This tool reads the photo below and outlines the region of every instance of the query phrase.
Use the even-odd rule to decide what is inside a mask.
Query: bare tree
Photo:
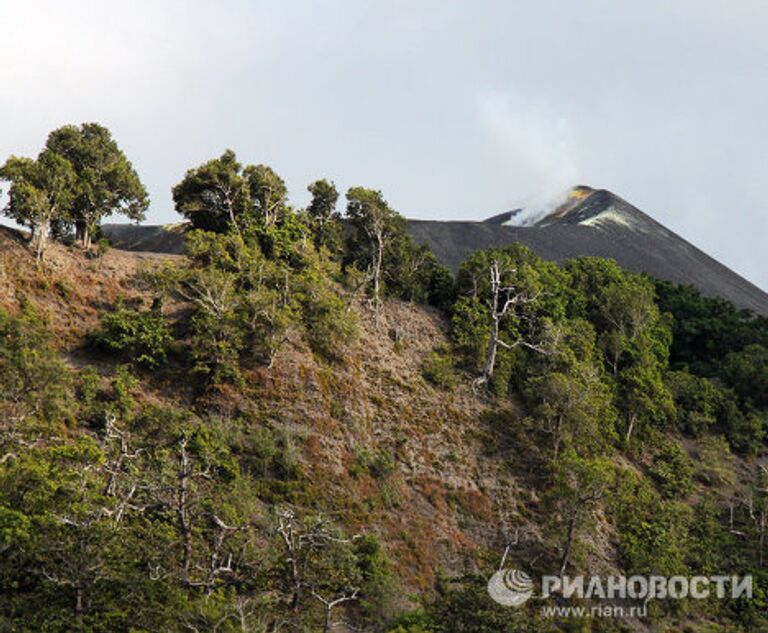
[[[359,535],[348,538],[341,538],[328,522],[322,517],[306,526],[299,522],[293,510],[286,508],[278,510],[278,523],[277,532],[281,539],[284,549],[291,595],[290,606],[294,611],[298,611],[304,590],[308,589],[310,593],[324,608],[324,632],[331,630],[333,610],[343,604],[358,599],[360,588],[355,585],[351,578],[344,576],[343,570],[334,569],[334,574],[343,576],[337,586],[324,590],[319,586],[317,569],[322,552],[335,544],[348,544],[355,540]]]
[[[316,592],[313,587],[312,594],[323,606],[325,610],[323,633],[328,633],[333,626],[332,617],[333,610],[338,606],[346,602],[356,600],[359,592],[359,588],[351,588],[340,595],[330,598],[326,598]]]
[[[512,342],[505,341],[501,334],[501,325],[503,318],[518,306],[532,303],[538,299],[539,294],[531,296],[526,292],[521,290],[512,283],[504,283],[504,278],[515,274],[516,269],[503,269],[497,259],[493,259],[489,267],[490,283],[490,295],[486,301],[491,321],[490,335],[486,349],[484,366],[481,375],[475,382],[476,387],[489,384],[493,376],[499,347],[508,350],[521,346],[543,353],[546,351],[540,346],[520,338]]]
[[[114,508],[110,510],[104,509],[105,513],[112,517],[115,524],[119,524],[127,510],[142,511],[146,508],[135,501],[136,493],[143,488],[137,478],[131,471],[130,464],[134,463],[145,451],[142,449],[130,450],[130,439],[128,433],[117,426],[117,419],[115,415],[107,412],[106,416],[104,437],[102,443],[102,449],[105,455],[105,460],[101,468],[108,478],[104,486],[104,495],[116,499]]]

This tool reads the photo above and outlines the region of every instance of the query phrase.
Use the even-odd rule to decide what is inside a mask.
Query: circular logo
[[[517,607],[525,603],[534,594],[534,588],[532,579],[525,573],[521,571],[513,569],[502,569],[493,574],[488,583],[488,592],[491,598],[501,605],[506,606]]]

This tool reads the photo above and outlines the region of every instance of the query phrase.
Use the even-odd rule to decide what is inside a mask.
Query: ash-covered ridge
[[[576,257],[588,255],[614,259],[625,269],[678,283],[691,284],[709,296],[726,298],[738,307],[749,309],[759,314],[768,315],[768,294],[612,192],[580,186],[574,189],[563,203],[547,213],[534,218],[523,210],[510,211],[492,217],[483,222],[453,222],[409,221],[409,230],[417,241],[428,244],[439,259],[454,270],[475,250],[522,242],[543,258],[560,262]]]
[[[768,294],[662,225],[640,210],[608,190],[580,186],[573,189],[562,203],[545,213],[532,214],[521,208],[499,214],[480,222],[408,221],[408,230],[416,241],[427,244],[442,263],[454,271],[475,251],[520,242],[525,244],[541,257],[559,262],[585,255],[611,258],[627,270],[645,273],[657,278],[695,286],[708,296],[725,298],[737,306],[768,316]],[[108,225],[103,228],[115,247],[130,250],[178,253],[183,251],[183,231],[181,226],[166,227]]]

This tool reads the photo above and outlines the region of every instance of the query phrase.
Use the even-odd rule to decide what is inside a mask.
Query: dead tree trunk
[[[185,435],[178,444],[180,449],[179,462],[178,483],[176,504],[177,508],[177,514],[182,540],[183,549],[182,564],[182,570],[184,581],[188,580],[192,554],[192,524],[190,510],[188,504],[188,489],[191,472],[188,453],[186,449],[187,445],[187,439]]]
[[[338,606],[346,602],[356,600],[360,589],[354,588],[349,593],[345,593],[335,598],[327,599],[312,590],[312,594],[323,606],[325,610],[323,633],[329,633],[333,625],[332,618],[333,610]]]
[[[637,417],[637,413],[632,413],[629,417],[628,422],[628,426],[627,431],[625,437],[625,444],[628,445],[630,441],[633,431]]]
[[[578,512],[574,512],[569,520],[563,556],[561,560],[559,575],[562,576],[564,573],[570,560],[577,521],[578,516]]]
[[[283,541],[286,553],[286,562],[288,563],[290,580],[292,590],[291,595],[290,605],[294,612],[298,610],[301,594],[302,580],[299,568],[299,551],[300,542],[297,538],[296,532],[294,528],[294,515],[292,511],[288,510],[284,510],[279,513],[279,525],[277,531]]]
[[[485,360],[481,376],[475,382],[476,386],[488,385],[493,377],[499,347],[509,350],[519,346],[524,346],[543,353],[543,349],[530,342],[519,339],[512,343],[505,342],[501,335],[501,324],[502,320],[514,306],[530,303],[536,300],[537,296],[529,297],[526,292],[521,291],[512,284],[504,285],[503,278],[505,274],[513,274],[516,270],[502,270],[498,260],[493,260],[489,268],[490,282],[490,296],[486,301],[491,319],[489,340],[486,349]]]
[[[374,234],[374,251],[372,261],[373,293],[373,306],[376,319],[379,319],[381,304],[381,282],[383,263],[383,255],[385,243],[383,227],[376,227]]]

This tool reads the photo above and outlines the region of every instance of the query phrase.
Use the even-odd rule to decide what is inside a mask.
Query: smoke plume
[[[524,208],[514,219],[516,225],[532,224],[555,208],[564,200],[571,188],[581,180],[572,128],[567,118],[549,103],[522,97],[516,94],[491,91],[479,94],[477,98],[477,111],[480,127],[497,152],[505,174],[508,178],[510,197],[506,202],[510,209]]]

